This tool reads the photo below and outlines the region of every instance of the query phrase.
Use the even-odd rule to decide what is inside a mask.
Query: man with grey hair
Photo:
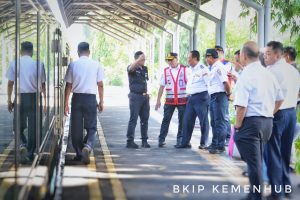
[[[282,103],[283,97],[279,84],[273,75],[265,68],[261,64],[259,60],[259,49],[256,43],[251,41],[244,44],[241,50],[240,59],[242,65],[245,66],[243,72],[239,78],[236,85],[236,97],[233,104],[236,106],[236,119],[234,139],[243,160],[247,163],[249,176],[249,181],[251,186],[249,195],[247,199],[253,199],[258,200],[262,199],[263,188],[262,167],[262,158],[264,145],[269,139],[271,135],[273,114],[276,113]]]

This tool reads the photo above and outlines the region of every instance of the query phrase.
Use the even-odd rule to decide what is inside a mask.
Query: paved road
[[[196,149],[199,144],[200,132],[197,127],[192,139],[192,149],[175,149],[173,146],[176,140],[177,125],[176,116],[172,121],[169,134],[166,140],[167,144],[166,148],[157,148],[157,142],[162,116],[162,109],[158,112],[154,111],[154,105],[151,106],[151,115],[149,121],[149,142],[152,148],[148,149],[141,148],[136,150],[125,148],[126,142],[126,132],[129,115],[128,108],[127,89],[109,87],[105,89],[105,111],[99,115],[100,123],[98,129],[99,134],[97,138],[95,149],[92,157],[92,161],[90,165],[84,166],[79,163],[75,163],[70,159],[74,154],[70,145],[65,169],[65,173],[63,199],[71,199],[75,197],[80,197],[86,199],[173,199],[221,199],[240,199],[246,195],[244,186],[248,184],[248,179],[240,175],[246,166],[244,162],[230,159],[225,153],[222,155],[212,155],[205,151]],[[139,123],[136,130],[136,143],[141,144],[139,128]],[[293,185],[300,184],[300,177],[293,175]],[[300,194],[300,188],[295,188],[295,194]],[[85,174],[85,177],[79,177],[78,174]]]

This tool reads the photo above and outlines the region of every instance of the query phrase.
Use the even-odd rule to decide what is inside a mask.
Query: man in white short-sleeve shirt
[[[264,146],[269,139],[272,132],[273,114],[276,113],[282,102],[283,96],[279,84],[273,75],[265,68],[261,64],[259,60],[259,49],[256,43],[251,41],[244,44],[240,54],[241,64],[245,66],[243,72],[237,81],[236,88],[236,94],[234,104],[236,107],[236,119],[234,139],[242,159],[247,163],[249,176],[250,190],[249,199],[263,199],[263,193],[262,162],[262,157]],[[253,188],[261,188],[261,190],[256,190]]]
[[[289,193],[282,192],[278,193],[275,188],[283,187],[284,188],[291,186],[290,173],[290,162],[296,124],[296,110],[300,81],[298,69],[287,63],[283,57],[283,53],[284,49],[282,43],[275,41],[270,41],[267,45],[264,58],[267,68],[276,78],[282,91],[284,98],[283,104],[280,107],[278,112],[274,115],[273,124],[273,128],[271,137],[267,144],[267,165],[270,183],[272,187],[271,196],[275,199],[281,199],[285,195],[289,195]]]
[[[65,115],[68,115],[69,109],[68,102],[70,93],[73,93],[71,105],[71,127],[72,143],[76,153],[74,160],[78,161],[82,160],[83,163],[88,164],[90,163],[89,155],[93,147],[94,142],[97,129],[97,106],[100,113],[103,109],[103,85],[104,73],[100,63],[89,58],[90,53],[89,44],[85,42],[81,42],[78,46],[78,50],[79,60],[70,63],[65,78],[66,83],[65,94]],[[87,130],[87,135],[83,138],[83,128]],[[99,95],[100,102],[97,104],[96,94]]]
[[[44,101],[44,106],[46,106],[46,95],[45,84],[46,78],[45,71],[43,63],[37,65],[37,61],[32,59],[33,53],[33,44],[30,42],[23,42],[21,45],[20,70],[19,78],[20,82],[19,89],[20,87],[20,140],[21,138],[20,152],[21,162],[23,163],[33,160],[36,146],[36,116],[37,92],[39,87],[39,92],[43,93]],[[8,70],[6,76],[8,80],[8,111],[12,113],[14,105],[12,101],[12,96],[13,86],[15,82],[15,61],[11,62]],[[28,126],[28,137],[26,138],[24,131]],[[40,104],[40,108],[42,108],[42,101]],[[39,77],[39,81],[37,81],[37,77]],[[38,70],[39,74],[36,74]],[[45,112],[46,107],[44,107]]]
[[[225,141],[227,130],[227,124],[226,117],[228,106],[228,95],[230,95],[230,87],[228,81],[227,73],[224,68],[224,66],[219,60],[217,51],[214,49],[207,49],[206,54],[206,62],[208,63],[210,71],[209,85],[208,90],[210,94],[210,109],[211,123],[213,136],[211,144],[207,149],[208,149],[210,153],[215,154],[223,153],[225,150]]]

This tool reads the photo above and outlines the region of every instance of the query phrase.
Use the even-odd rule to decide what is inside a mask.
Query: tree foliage
[[[271,14],[271,18],[275,27],[278,28],[281,33],[284,33],[289,32],[290,34],[290,39],[292,43],[294,43],[299,54],[300,52],[300,1],[298,0],[272,0]],[[250,15],[250,8],[244,4],[242,2],[241,6],[242,5],[243,10],[241,14],[240,15],[241,17],[245,17]],[[251,25],[251,29],[255,34],[257,31],[257,14],[254,15]],[[266,0],[253,0],[257,3],[264,5],[265,1]]]

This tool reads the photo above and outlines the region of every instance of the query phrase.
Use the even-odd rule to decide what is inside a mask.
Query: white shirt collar
[[[274,63],[274,64],[269,66],[269,67],[273,67],[285,64],[286,62],[284,58],[282,58],[280,59]]]
[[[180,68],[180,64],[177,64],[179,65],[175,68],[171,68],[173,67],[169,66],[169,69],[174,69],[178,70]]]

